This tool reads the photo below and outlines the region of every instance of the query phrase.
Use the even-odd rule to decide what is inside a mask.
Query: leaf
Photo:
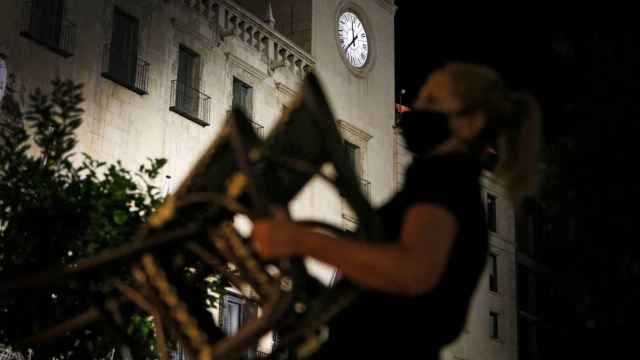
[[[55,80],[53,92],[45,94],[41,89],[30,94],[26,111],[21,112],[19,106],[9,107],[5,98],[0,109],[0,143],[7,146],[0,147],[0,218],[9,224],[0,224],[0,271],[18,274],[35,270],[34,266],[49,267],[45,264],[67,264],[126,243],[157,205],[153,194],[159,191],[154,187],[148,189],[146,181],[134,181],[133,174],[120,163],[113,164],[94,159],[84,152],[78,162],[73,160],[73,149],[77,143],[76,129],[81,125],[81,86],[69,81]],[[11,299],[0,310],[0,324],[5,322],[5,314],[24,315],[24,321],[14,322],[10,329],[0,329],[1,336],[19,337],[30,333],[41,320],[33,313],[33,309],[47,316],[47,321],[60,322],[67,319],[66,309],[83,309],[92,301],[86,290],[105,294],[112,289],[101,277],[95,277],[89,284],[79,279],[77,284],[56,285],[56,309],[47,306],[52,300],[40,298],[37,294],[18,301]],[[56,358],[69,358],[71,349],[74,358],[85,359],[98,358],[109,349],[117,346],[117,341],[109,332],[97,327],[91,329],[91,336],[71,333],[63,335],[72,347],[60,346],[60,354],[50,354]],[[139,316],[137,334],[143,336],[144,349],[152,349],[154,333],[149,322]],[[144,179],[148,172],[155,173],[166,161],[156,160],[141,166],[135,176]],[[113,269],[108,276],[130,282],[129,271]],[[46,165],[43,156],[29,154],[29,144],[35,144],[46,153]],[[82,349],[93,349],[93,354],[81,353]],[[150,352],[145,358],[156,359],[157,355]]]
[[[124,211],[120,210],[118,210],[114,212],[113,217],[114,222],[118,225],[122,225],[126,223],[128,218],[128,214]]]

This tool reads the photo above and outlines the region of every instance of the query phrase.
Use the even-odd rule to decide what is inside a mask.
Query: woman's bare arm
[[[362,287],[372,289],[406,295],[418,295],[431,290],[438,282],[446,266],[451,248],[457,231],[457,221],[449,211],[439,206],[427,203],[419,203],[406,212],[401,231],[401,240],[387,244],[375,244],[358,242],[348,238],[337,238],[313,231],[303,226],[295,224],[283,219],[257,223],[254,229],[254,239],[257,243],[257,250],[266,258],[284,257],[294,255],[308,255],[337,267],[343,275]]]

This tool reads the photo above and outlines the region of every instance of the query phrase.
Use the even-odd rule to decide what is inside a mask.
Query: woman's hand
[[[252,238],[254,247],[259,255],[266,259],[285,258],[299,255],[299,242],[302,240],[300,235],[303,232],[300,226],[291,221],[283,208],[274,208],[272,212],[272,217],[255,222],[251,238]]]

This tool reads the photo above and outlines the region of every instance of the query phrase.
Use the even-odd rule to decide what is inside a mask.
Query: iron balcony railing
[[[186,83],[178,80],[173,80],[171,86],[171,101],[170,110],[179,114],[197,123],[202,126],[206,126],[210,125],[210,108],[211,98],[205,94]]]
[[[104,44],[103,57],[102,76],[141,95],[148,95],[149,87],[149,70],[150,66],[148,62],[134,54],[112,46],[110,44]]]

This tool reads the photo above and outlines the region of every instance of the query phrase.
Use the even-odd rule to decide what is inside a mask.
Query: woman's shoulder
[[[451,210],[458,210],[469,205],[471,201],[477,201],[479,189],[479,177],[481,170],[479,163],[470,156],[463,154],[448,154],[426,158],[416,158],[407,170],[403,190],[405,197],[414,202],[429,202],[441,205]]]

